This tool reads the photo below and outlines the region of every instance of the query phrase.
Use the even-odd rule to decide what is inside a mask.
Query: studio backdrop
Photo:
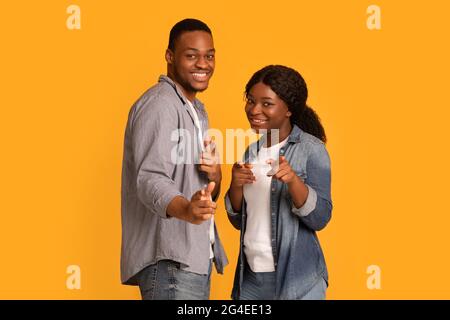
[[[330,277],[327,299],[450,299],[449,223],[450,211],[448,204],[450,99],[448,87],[450,70],[448,38],[450,2],[443,0],[417,1],[357,0],[335,1],[163,1],[106,1],[102,0],[14,1],[2,1],[0,12],[0,88],[1,174],[0,197],[0,299],[140,299],[139,288],[120,285],[121,216],[120,193],[124,132],[129,110],[138,97],[167,71],[164,56],[170,29],[180,19],[196,18],[206,22],[213,32],[216,55],[216,69],[208,90],[198,96],[206,104],[211,126],[226,137],[227,130],[249,129],[244,110],[244,86],[254,72],[269,64],[283,64],[298,70],[305,79],[309,90],[308,104],[319,114],[328,137],[327,147],[331,160],[333,212],[329,225],[318,233],[324,252]],[[228,221],[222,199],[231,179],[231,164],[224,163],[222,189],[215,218],[230,262],[223,276],[213,272],[211,299],[229,299],[238,255],[239,234]],[[224,146],[222,154],[229,152]]]

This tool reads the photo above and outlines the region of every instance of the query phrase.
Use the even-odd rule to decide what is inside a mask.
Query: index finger
[[[252,169],[253,168],[253,164],[249,163],[245,163],[244,166],[244,167],[248,169]]]
[[[201,190],[200,190],[196,192],[192,195],[191,199],[194,200],[198,200],[202,198],[202,194]]]
[[[239,168],[243,168],[244,167],[244,163],[240,161],[237,162],[233,165]]]

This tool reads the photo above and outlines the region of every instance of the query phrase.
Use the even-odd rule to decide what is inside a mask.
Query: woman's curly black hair
[[[315,136],[325,143],[326,139],[325,131],[318,116],[315,111],[306,104],[308,93],[307,85],[300,73],[293,69],[282,65],[269,65],[256,72],[251,78],[247,84],[245,90],[245,96],[247,97],[252,87],[258,83],[261,82],[270,87],[286,104],[289,110],[292,114],[290,118],[291,124],[296,125],[304,131]]]

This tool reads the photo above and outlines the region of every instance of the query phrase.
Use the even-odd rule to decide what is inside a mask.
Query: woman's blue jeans
[[[260,272],[256,273],[252,271],[248,265],[245,266],[243,281],[241,288],[240,300],[274,300],[275,298],[276,272]],[[301,300],[324,300],[326,297],[326,293],[327,285],[324,279],[321,278],[308,293],[301,297]]]

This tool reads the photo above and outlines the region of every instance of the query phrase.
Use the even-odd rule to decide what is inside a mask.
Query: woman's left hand
[[[275,175],[273,177],[287,184],[289,184],[295,181],[295,179],[299,179],[298,178],[295,172],[292,168],[289,163],[284,156],[280,156],[279,161],[279,168]]]
[[[306,186],[302,180],[291,167],[287,160],[282,155],[279,159],[279,169],[273,177],[287,184],[288,188],[293,204],[297,208],[301,208],[307,200],[309,194],[309,190]]]

